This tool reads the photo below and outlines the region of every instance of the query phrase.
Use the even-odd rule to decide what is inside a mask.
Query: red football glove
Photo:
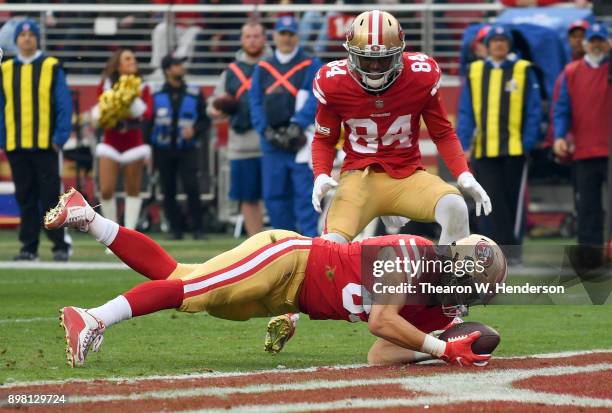
[[[480,367],[486,366],[492,355],[481,355],[472,353],[471,344],[481,336],[481,332],[477,331],[474,331],[464,338],[454,341],[447,342],[445,351],[446,352],[439,358],[452,365],[465,366],[470,366],[472,365]]]

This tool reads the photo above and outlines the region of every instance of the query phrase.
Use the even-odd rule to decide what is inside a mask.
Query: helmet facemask
[[[353,78],[359,82],[366,90],[375,92],[384,90],[390,86],[397,78],[403,69],[402,54],[402,50],[395,51],[394,53],[369,53],[348,49],[349,53],[348,64],[349,72]]]
[[[366,90],[373,92],[379,92],[388,88],[399,76],[403,68],[403,62],[402,55],[405,45],[403,32],[399,23],[391,14],[378,10],[363,13],[354,19],[348,31],[347,38],[344,46],[348,53],[348,67],[350,75]]]

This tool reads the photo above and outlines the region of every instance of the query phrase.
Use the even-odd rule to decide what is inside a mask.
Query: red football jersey
[[[418,236],[408,235],[392,235],[372,238],[347,244],[338,244],[319,238],[314,238],[308,260],[305,278],[300,291],[299,306],[301,311],[308,314],[311,319],[331,319],[353,321],[367,321],[371,307],[371,299],[363,298],[371,286],[364,288],[363,284],[372,282],[372,277],[362,273],[362,268],[371,268],[372,260],[377,259],[376,251],[387,246],[394,247],[397,256],[417,260],[427,254],[433,245],[431,241]],[[428,332],[443,328],[451,320],[444,315],[440,306],[413,305],[405,305],[399,314],[422,331]]]
[[[313,83],[313,92],[319,101],[316,118],[316,131],[313,146],[313,162],[315,177],[322,173],[330,174],[335,153],[334,148],[339,139],[342,124],[345,131],[345,140],[343,148],[346,154],[343,170],[363,169],[370,165],[377,164],[389,175],[395,178],[405,178],[418,169],[423,169],[418,142],[420,131],[420,120],[422,116],[433,140],[452,173],[456,176],[469,170],[459,141],[443,107],[438,91],[441,80],[441,72],[435,60],[421,53],[403,53],[403,70],[393,84],[381,93],[371,93],[363,89],[349,73],[346,59],[335,61],[321,67]]]

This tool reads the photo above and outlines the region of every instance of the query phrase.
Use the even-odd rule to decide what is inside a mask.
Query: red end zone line
[[[612,409],[612,400],[563,394],[553,394],[515,388],[513,382],[534,377],[546,377],[551,380],[572,374],[599,372],[606,372],[608,380],[612,379],[612,363],[601,363],[582,366],[571,365],[524,369],[518,368],[500,370],[490,369],[455,369],[446,374],[408,375],[411,369],[405,369],[402,375],[392,378],[349,379],[339,380],[314,380],[281,384],[253,384],[241,387],[205,387],[185,388],[183,383],[176,383],[180,387],[172,391],[148,391],[127,395],[83,396],[69,396],[71,411],[97,412],[124,409],[135,411],[155,407],[173,411],[177,408],[190,412],[203,407],[208,411],[231,412],[267,411],[275,412],[310,411],[334,411],[339,409],[416,408],[462,403],[482,403],[501,402],[509,404],[537,404],[547,406],[572,406],[584,408],[597,408]],[[310,400],[311,395],[326,394]],[[363,388],[361,396],[357,391],[356,387]],[[530,365],[523,360],[517,364]],[[287,395],[298,395],[297,400]],[[404,390],[403,394],[397,394],[400,389]]]
[[[554,395],[515,388],[514,382],[532,377],[547,377],[549,381],[561,379],[566,375],[590,374],[594,372],[606,373],[609,381],[612,377],[612,353],[600,353],[579,357],[571,357],[563,359],[543,359],[500,360],[494,366],[505,368],[457,369],[442,365],[412,366],[405,368],[376,367],[347,370],[335,369],[319,369],[309,373],[302,373],[301,382],[292,376],[290,382],[257,384],[256,375],[252,375],[247,383],[210,383],[206,386],[175,380],[173,390],[147,389],[142,388],[131,394],[112,394],[70,397],[70,411],[109,411],[118,406],[133,411],[152,407],[151,402],[161,403],[169,409],[219,408],[223,411],[252,411],[265,406],[266,411],[332,410],[354,408],[360,409],[414,407],[428,405],[443,405],[466,402],[485,402],[540,403],[550,406],[579,406],[585,408],[612,408],[612,394],[606,399],[562,394]],[[392,377],[358,378],[356,373],[367,371],[392,373]],[[369,398],[358,397],[353,391],[353,398],[347,401],[347,390],[360,385]],[[402,397],[398,397],[397,391],[385,393],[384,387],[395,388],[399,385],[406,390]],[[295,401],[279,396],[298,392],[306,397]],[[313,392],[325,393],[328,400],[310,400]],[[74,387],[67,384],[62,391],[71,394],[79,394]],[[332,373],[336,375],[322,380],[322,373]],[[114,384],[110,388],[117,393],[119,387]],[[270,403],[280,402],[285,403],[279,406]],[[223,399],[220,407],[218,398]],[[140,382],[149,385],[154,382]]]

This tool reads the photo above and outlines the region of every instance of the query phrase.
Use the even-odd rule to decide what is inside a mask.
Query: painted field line
[[[412,398],[378,399],[372,398],[346,399],[329,402],[310,403],[306,402],[300,403],[257,405],[245,405],[227,409],[187,410],[182,413],[202,411],[213,412],[233,412],[237,413],[253,411],[273,412],[319,411],[358,408],[424,407],[434,405],[456,405],[462,403],[493,402],[532,403],[557,406],[612,408],[612,400],[563,394],[554,394],[514,388],[512,382],[531,377],[551,376],[612,370],[612,364],[605,363],[586,366],[566,366],[538,369],[509,369],[497,371],[488,371],[480,373],[449,374],[376,380],[368,380],[365,385],[394,383],[400,384],[408,391],[424,392],[429,394]],[[352,386],[363,380],[349,381]],[[484,387],[487,391],[483,392]]]
[[[102,380],[110,382],[126,382],[130,383],[145,382],[155,380],[186,380],[216,378],[227,378],[249,376],[292,373],[306,373],[315,372],[319,370],[348,370],[368,367],[368,364],[348,364],[350,365],[321,366],[293,369],[275,369],[248,371],[224,372],[211,372],[175,375],[158,375],[131,377],[120,377],[81,379],[45,380],[37,381],[15,382],[7,382],[2,386],[5,388],[44,385],[59,385],[71,383],[89,383]],[[561,358],[593,354],[608,353],[612,354],[612,349],[596,349],[592,350],[571,351],[555,353],[547,353],[536,355],[517,356],[505,357],[494,357],[494,359],[509,360],[537,358]],[[432,362],[442,363],[439,359]]]
[[[21,323],[27,323],[43,321],[45,322],[52,321],[57,321],[60,319],[57,317],[33,317],[33,318],[11,319],[0,319],[0,325],[4,324]]]
[[[48,262],[26,262],[4,261],[0,261],[0,269],[17,269],[22,270],[33,269],[56,270],[126,270],[131,269],[123,263],[101,262],[67,262],[62,263]]]
[[[85,269],[90,270],[127,270],[131,268],[120,262],[93,262],[91,261],[55,263],[57,262],[28,262],[0,261],[0,269],[33,269],[56,270],[81,270]],[[559,269],[547,267],[535,267],[528,266],[509,270],[509,275],[530,276],[549,276],[566,275],[568,276],[575,275],[575,272],[569,269]]]
[[[69,403],[92,403],[133,400],[163,399],[210,396],[219,397],[224,397],[241,394],[253,394],[316,390],[342,389],[349,387],[365,387],[375,385],[401,385],[405,388],[413,391],[435,393],[458,393],[463,392],[477,394],[489,382],[488,386],[496,396],[494,400],[499,400],[499,395],[512,389],[511,382],[537,376],[554,376],[612,370],[612,362],[582,366],[562,366],[533,369],[522,369],[516,368],[493,371],[485,371],[478,373],[454,373],[438,374],[433,377],[425,376],[414,377],[408,376],[402,377],[375,379],[365,379],[315,380],[275,384],[257,384],[240,387],[198,387],[175,390],[157,390],[140,392],[129,394],[111,394],[96,396],[80,396],[70,397]],[[445,382],[445,386],[451,387],[455,386],[458,391],[449,390],[441,391],[439,381]],[[612,407],[612,400],[606,400],[607,404],[601,404],[596,407]],[[472,400],[473,395],[465,400]]]

